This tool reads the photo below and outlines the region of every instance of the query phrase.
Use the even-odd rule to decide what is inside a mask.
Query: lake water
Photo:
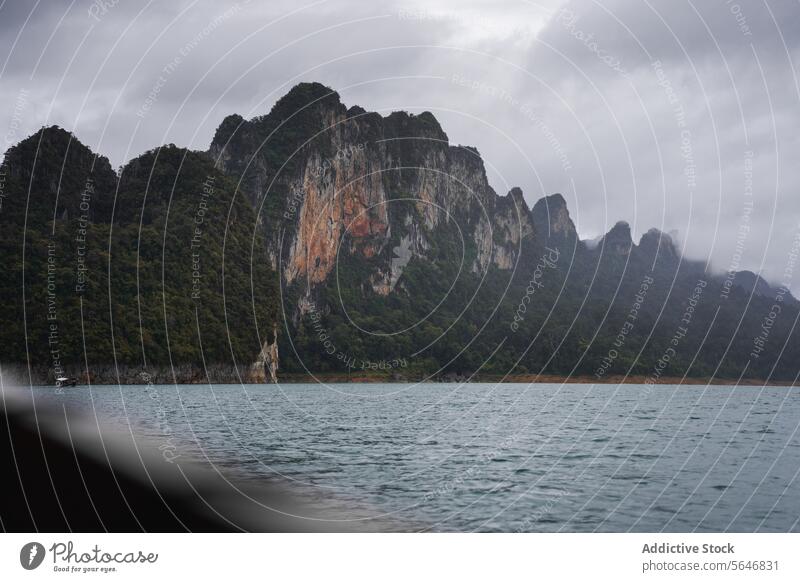
[[[296,489],[359,502],[419,529],[442,531],[800,531],[800,389],[781,387],[501,384],[289,384],[267,385],[96,386],[67,389],[62,396],[47,387],[36,391],[38,399],[58,399],[91,410],[138,435],[159,438],[172,434],[182,457],[206,455],[216,465],[252,478],[279,477],[290,481]]]

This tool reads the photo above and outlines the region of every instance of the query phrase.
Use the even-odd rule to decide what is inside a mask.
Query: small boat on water
[[[58,388],[68,386],[75,387],[78,381],[74,378],[64,376],[60,376],[56,378],[55,385]]]

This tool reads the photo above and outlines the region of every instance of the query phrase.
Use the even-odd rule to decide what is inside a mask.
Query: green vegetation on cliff
[[[3,300],[3,321],[0,330],[4,363],[29,363],[35,368],[84,369],[86,365],[166,366],[235,364],[248,367],[256,360],[263,341],[272,340],[277,304],[275,279],[265,255],[260,231],[255,230],[255,214],[248,201],[236,195],[233,181],[216,170],[206,156],[171,146],[151,151],[128,163],[118,179],[105,159],[97,157],[71,135],[57,128],[46,128],[9,151],[3,166],[6,195],[1,215],[0,251],[5,267],[0,289]]]
[[[800,353],[798,303],[786,289],[774,288],[750,272],[730,277],[709,274],[706,265],[682,259],[669,237],[653,229],[634,245],[627,225],[619,222],[595,247],[579,241],[563,197],[557,194],[541,199],[529,210],[519,188],[498,197],[489,185],[477,149],[451,146],[433,115],[398,112],[385,117],[341,104],[337,93],[319,84],[303,83],[279,100],[268,115],[248,120],[233,114],[222,122],[207,154],[169,146],[142,154],[117,172],[70,134],[56,127],[44,129],[9,150],[1,168],[0,251],[5,276],[0,281],[0,362],[44,369],[95,370],[117,364],[137,369],[189,367],[202,382],[204,366],[237,366],[229,381],[244,379],[266,344],[280,344],[280,372],[375,372],[407,378],[518,374],[579,375],[601,379],[625,373],[653,380],[669,376],[795,380]]]

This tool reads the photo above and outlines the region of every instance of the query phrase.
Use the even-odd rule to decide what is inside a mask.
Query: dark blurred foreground
[[[399,528],[373,515],[328,504],[325,500],[301,501],[283,485],[228,476],[211,465],[172,459],[153,443],[123,436],[119,431],[105,431],[95,417],[57,405],[44,406],[34,401],[32,389],[10,389],[5,386],[0,404],[0,465],[4,477],[0,506],[0,527],[7,532],[176,532],[183,531],[206,532],[250,531],[271,532],[320,531],[367,531]]]

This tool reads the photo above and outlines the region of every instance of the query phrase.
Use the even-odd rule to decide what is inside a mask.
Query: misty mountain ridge
[[[247,382],[274,379],[281,373],[376,371],[403,378],[519,374],[593,375],[599,381],[612,375],[671,376],[793,379],[800,348],[792,322],[799,306],[789,292],[748,271],[713,275],[704,263],[684,259],[670,234],[651,228],[634,243],[629,224],[620,221],[595,241],[581,241],[562,195],[553,193],[528,206],[519,187],[499,196],[490,186],[477,148],[453,145],[432,113],[394,112],[387,116],[343,105],[337,93],[317,83],[301,83],[279,99],[268,114],[248,120],[234,114],[223,119],[207,152],[194,152],[171,145],[144,153],[117,171],[60,127],[45,128],[8,150],[2,167],[6,178],[0,251],[9,269],[1,294],[10,301],[2,332],[4,360],[49,369],[54,366],[49,318],[55,308],[60,366],[93,370],[122,365],[138,369],[178,366],[173,379],[196,380],[214,374]],[[666,371],[655,372],[669,347],[675,351]],[[783,308],[779,317],[770,317],[776,302]]]

